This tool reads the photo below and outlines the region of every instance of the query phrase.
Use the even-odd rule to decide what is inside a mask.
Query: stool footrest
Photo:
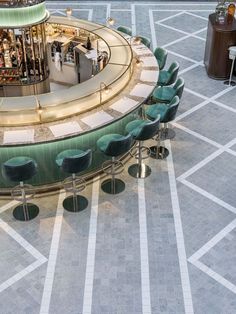
[[[63,182],[63,184],[65,191],[73,193],[78,193],[84,190],[86,186],[86,183],[84,179],[80,177],[75,176],[74,178],[70,177],[67,177]]]
[[[113,161],[111,160],[106,160],[102,165],[103,172],[107,174],[108,175],[117,175],[123,172],[124,168],[124,166],[122,162],[118,160]],[[112,170],[112,166],[114,167]]]

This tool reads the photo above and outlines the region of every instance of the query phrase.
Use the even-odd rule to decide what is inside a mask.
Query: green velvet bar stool
[[[132,36],[132,32],[131,28],[124,26],[121,26],[117,27],[117,30],[130,36]]]
[[[184,82],[183,78],[178,78],[176,82],[173,87],[171,86],[160,86],[155,88],[152,95],[152,100],[155,102],[168,103],[172,102],[171,101],[176,95],[181,99],[183,92],[185,83]]]
[[[159,73],[158,81],[157,85],[162,86],[167,86],[173,84],[176,80],[178,74],[179,68],[179,64],[177,62],[173,62],[170,66],[168,70],[161,70]]]
[[[168,53],[167,50],[161,47],[157,47],[154,51],[154,55],[158,63],[160,71],[161,69],[162,71],[165,66],[167,58]]]
[[[27,202],[34,197],[35,193],[32,185],[24,184],[24,181],[30,180],[37,172],[37,164],[32,158],[24,156],[20,156],[18,157],[14,157],[10,159],[3,163],[2,168],[2,172],[4,177],[8,180],[12,182],[19,182],[20,184],[14,187],[11,192],[13,199],[21,202],[22,203],[13,210],[13,215],[15,219],[22,221],[28,221],[36,217],[39,213],[39,209],[37,205]]]
[[[179,104],[180,100],[178,96],[175,96],[171,102],[168,106],[165,104],[158,104],[150,106],[148,108],[145,113],[146,113],[147,118],[151,120],[155,120],[158,117],[160,117],[160,122],[166,124],[174,120],[175,119]],[[167,157],[169,153],[168,149],[162,146],[160,146],[160,141],[161,137],[159,132],[159,136],[157,138],[157,145],[153,146],[150,148],[151,152],[151,157],[157,159],[163,159]]]
[[[132,136],[129,134],[125,136],[118,134],[108,134],[103,136],[97,141],[97,145],[100,151],[107,156],[111,157],[111,160],[105,161],[103,164],[103,170],[106,174],[111,175],[111,178],[103,181],[101,185],[102,190],[106,193],[111,194],[117,194],[122,192],[125,188],[125,183],[121,180],[114,177],[119,174],[123,171],[123,165],[121,161],[115,158],[127,153],[130,149],[132,144]]]
[[[61,168],[63,172],[70,174],[71,176],[67,178],[63,181],[63,185],[66,191],[72,193],[72,195],[65,198],[63,202],[63,206],[67,211],[74,212],[78,212],[83,210],[87,208],[88,204],[88,200],[83,196],[77,194],[86,188],[86,183],[84,179],[75,175],[89,168],[91,164],[92,158],[92,151],[89,149],[85,151],[78,149],[69,149],[63,151],[57,155],[56,160],[56,164]]]
[[[142,162],[142,160],[148,158],[150,154],[150,149],[147,147],[143,146],[143,141],[148,140],[154,137],[159,131],[160,121],[160,117],[155,117],[157,118],[153,121],[147,120],[142,120],[140,119],[129,122],[126,126],[126,131],[132,135],[134,139],[138,141],[138,153],[134,155],[135,157],[138,161],[138,163],[134,164],[131,165],[128,169],[129,174],[133,177],[138,178],[144,178],[148,177],[151,173],[151,168],[147,165]],[[143,156],[143,151],[147,152],[146,156]]]
[[[146,47],[150,48],[151,46],[151,40],[147,37],[143,36],[139,36],[139,35],[136,37],[140,38],[142,45],[143,43]]]

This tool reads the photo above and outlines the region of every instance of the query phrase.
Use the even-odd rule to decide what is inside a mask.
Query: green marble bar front
[[[32,158],[38,163],[38,171],[32,180],[26,182],[36,186],[51,184],[62,181],[62,180],[69,175],[64,173],[58,167],[55,162],[57,154],[67,149],[80,149],[85,150],[89,148],[92,149],[93,154],[91,167],[84,173],[94,172],[100,168],[102,164],[107,158],[97,148],[96,143],[99,138],[105,134],[114,133],[125,134],[125,127],[127,123],[137,118],[138,109],[119,120],[108,125],[92,131],[91,132],[74,137],[57,141],[39,144],[9,147],[0,146],[0,163],[1,165],[10,158],[18,156],[27,156]],[[0,188],[7,188],[17,185],[6,180],[1,173],[0,176]]]

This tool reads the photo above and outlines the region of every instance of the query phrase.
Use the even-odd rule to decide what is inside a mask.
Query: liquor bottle
[[[234,18],[235,10],[235,4],[236,3],[233,2],[229,3],[227,11],[227,21],[230,23],[232,23]]]
[[[89,36],[87,39],[86,48],[89,50],[91,50],[91,42]]]

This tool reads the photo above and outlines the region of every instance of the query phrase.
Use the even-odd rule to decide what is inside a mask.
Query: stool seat
[[[154,90],[152,95],[155,100],[157,101],[164,102],[170,102],[172,100],[176,93],[175,89],[174,89],[170,86],[165,86],[163,87],[156,87]]]
[[[63,151],[57,155],[56,160],[56,164],[60,167],[61,167],[63,162],[64,158],[73,157],[81,157],[84,153],[84,151],[77,149],[70,149]]]
[[[160,121],[161,123],[165,115],[166,111],[169,105],[161,103],[156,103],[158,104],[154,104],[150,106],[149,106],[145,112],[145,113],[149,119],[154,120],[159,114],[160,116]]]
[[[103,136],[97,141],[97,145],[100,150],[100,151],[105,152],[106,152],[111,141],[118,140],[122,139],[124,136],[119,134],[108,134]],[[114,153],[116,156],[116,152],[112,152],[112,157]]]
[[[6,161],[3,165],[3,172],[5,177],[9,180],[13,182],[19,182],[31,179],[36,173],[37,171],[37,165],[35,161],[32,158],[24,156],[20,156],[18,157],[14,157]]]
[[[32,158],[25,156],[18,156],[10,159],[3,163],[2,170],[3,176],[8,180],[14,182],[18,182],[21,184],[16,186],[12,189],[12,197],[16,200],[21,201],[19,202],[23,203],[14,208],[13,212],[13,216],[18,220],[23,221],[27,221],[32,219],[36,217],[39,213],[39,209],[37,205],[26,202],[33,197],[35,193],[32,186],[28,184],[25,186],[24,181],[31,179],[37,172],[37,164]]]
[[[136,120],[132,121],[127,124],[125,130],[129,133],[136,139],[140,133],[143,127],[143,126],[147,125],[149,121],[147,120],[143,120],[139,119],[141,120]]]

